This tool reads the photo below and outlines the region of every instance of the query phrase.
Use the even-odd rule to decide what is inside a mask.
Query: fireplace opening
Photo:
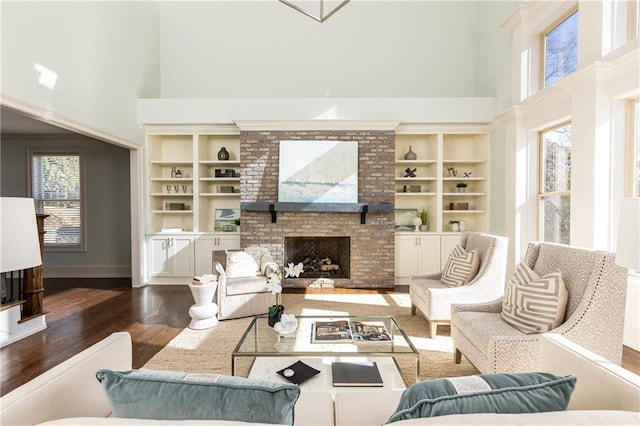
[[[304,272],[297,277],[287,277],[291,278],[339,278],[350,279],[350,237],[284,237],[284,265],[302,263],[304,268]]]

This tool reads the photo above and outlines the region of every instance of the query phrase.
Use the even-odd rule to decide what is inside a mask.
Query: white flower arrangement
[[[297,278],[301,275],[300,274],[304,272],[304,267],[301,261],[296,265],[292,264],[294,263],[289,263],[287,267],[284,267],[285,274],[285,278],[293,277]]]
[[[280,272],[278,268],[277,272],[272,272],[267,275],[267,281],[266,285],[268,290],[273,294],[277,294],[282,292],[281,277]]]

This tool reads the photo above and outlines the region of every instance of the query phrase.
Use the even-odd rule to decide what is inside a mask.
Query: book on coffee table
[[[376,362],[361,362],[357,363],[343,362],[334,362],[331,364],[333,385],[335,387],[350,387],[354,386],[373,387],[383,387],[383,381],[377,366]]]
[[[353,337],[351,332],[350,323],[348,320],[339,320],[335,321],[315,321],[312,326],[312,334],[311,338],[312,343],[345,342],[353,342]]]
[[[352,337],[355,342],[385,342],[390,343],[392,339],[383,321],[355,321],[355,320],[350,323],[352,333]]]

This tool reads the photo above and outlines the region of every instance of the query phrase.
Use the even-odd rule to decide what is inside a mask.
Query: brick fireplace
[[[361,214],[352,212],[308,211],[278,211],[276,223],[272,223],[272,217],[268,211],[251,211],[242,209],[241,214],[241,247],[257,245],[269,248],[277,262],[284,267],[285,237],[347,237],[350,243],[348,277],[340,278],[298,278],[283,280],[283,287],[305,287],[328,279],[335,287],[354,288],[390,288],[394,286],[394,212],[369,212],[366,216],[366,222],[361,224]],[[241,167],[241,203],[260,202],[278,202],[279,140],[334,140],[358,142],[358,203],[394,203],[394,167],[395,133],[391,131],[323,131],[242,131],[240,137]]]

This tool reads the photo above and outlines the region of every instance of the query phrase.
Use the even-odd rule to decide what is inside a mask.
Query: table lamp
[[[621,200],[620,215],[620,219],[617,239],[616,262],[619,265],[635,271],[640,269],[640,198],[624,198]]]
[[[0,272],[16,271],[37,266],[42,264],[34,200],[30,198],[0,197]]]

